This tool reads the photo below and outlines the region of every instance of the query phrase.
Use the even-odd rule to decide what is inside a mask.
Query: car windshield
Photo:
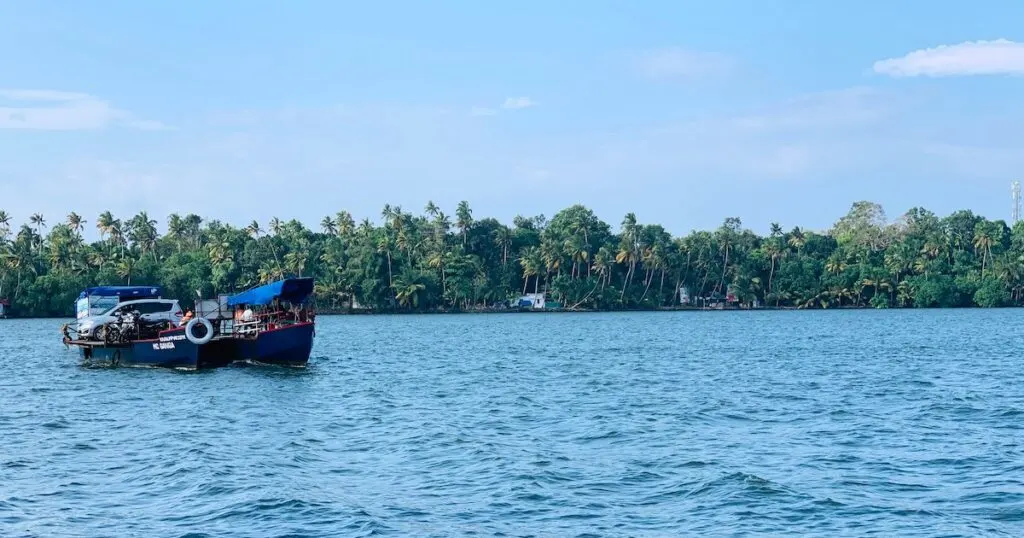
[[[95,297],[89,307],[89,315],[92,316],[106,314],[118,305],[118,297]]]
[[[112,307],[108,309],[104,314],[105,315],[110,316],[115,314],[115,312],[121,305],[116,304]],[[130,305],[130,308],[138,308],[141,304],[137,303],[133,305]]]

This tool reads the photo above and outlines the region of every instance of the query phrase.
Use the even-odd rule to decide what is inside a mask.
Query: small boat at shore
[[[198,302],[196,317],[185,316],[178,323],[166,316],[145,315],[141,310],[154,310],[153,301],[169,301],[159,298],[158,288],[151,288],[145,299],[124,301],[124,306],[112,308],[101,315],[102,329],[96,326],[97,315],[89,315],[94,294],[116,304],[124,297],[137,297],[124,288],[107,287],[87,289],[79,300],[79,326],[85,326],[84,330],[68,325],[63,326],[64,344],[77,348],[83,360],[91,364],[164,367],[189,370],[215,368],[238,362],[296,367],[305,367],[311,353],[315,329],[315,312],[310,303],[314,285],[313,278],[291,278],[256,287],[236,295]]]

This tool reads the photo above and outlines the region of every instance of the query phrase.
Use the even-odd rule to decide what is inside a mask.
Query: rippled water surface
[[[0,536],[504,536],[654,536],[737,535],[1024,536],[1024,348],[1019,329],[1024,310],[968,311],[747,312],[321,317],[310,367],[304,371],[239,366],[199,374],[147,369],[86,369],[59,341],[60,320],[0,320]]]

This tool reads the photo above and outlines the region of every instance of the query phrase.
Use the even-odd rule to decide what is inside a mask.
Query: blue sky
[[[143,3],[124,0],[92,2],[0,2],[0,205],[20,221],[39,211],[53,224],[73,209],[91,221],[106,208],[123,217],[143,208],[162,222],[169,212],[193,212],[241,225],[253,219],[297,218],[312,226],[341,209],[376,220],[385,202],[418,212],[431,199],[453,214],[457,201],[467,199],[478,216],[548,215],[573,203],[584,203],[616,227],[628,210],[679,235],[738,215],[749,228],[763,232],[771,221],[820,229],[828,227],[858,199],[880,202],[892,218],[919,204],[942,214],[964,207],[997,219],[1010,217],[1010,181],[1024,178],[1024,25],[1024,2],[992,0],[983,8],[953,1],[825,2],[808,0],[691,2],[655,0],[642,3],[591,1],[493,3],[477,2],[207,2]]]

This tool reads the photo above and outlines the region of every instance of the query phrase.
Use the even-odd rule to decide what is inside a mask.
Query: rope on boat
[[[66,323],[61,327],[61,331],[63,335],[62,341],[66,348],[72,339],[69,334],[69,327],[67,323]]]

